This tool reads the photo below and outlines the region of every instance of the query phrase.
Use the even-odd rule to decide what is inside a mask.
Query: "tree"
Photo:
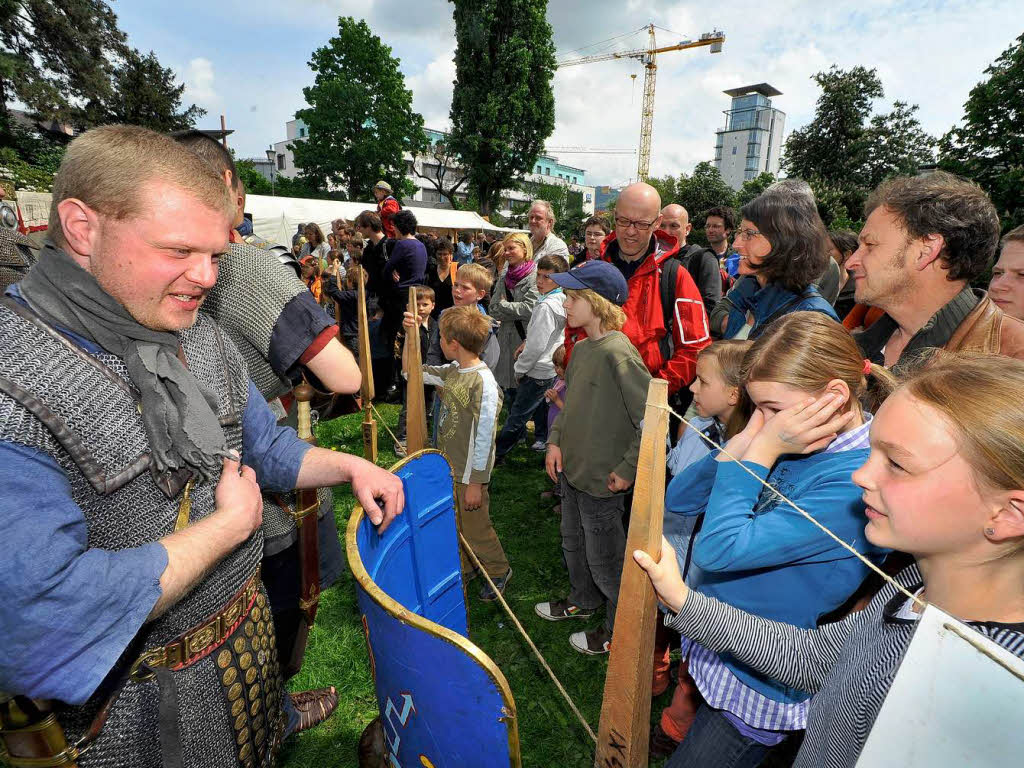
[[[675,199],[667,202],[675,202],[685,207],[695,226],[704,224],[699,219],[707,209],[717,206],[735,207],[735,192],[723,179],[719,170],[711,162],[705,161],[696,165],[693,172],[689,177],[681,176],[677,187]]]
[[[851,212],[861,210],[868,192],[889,176],[916,173],[919,168],[933,160],[932,149],[936,141],[922,129],[915,115],[918,108],[899,101],[895,103],[892,112],[872,116],[872,101],[884,97],[884,91],[876,70],[857,66],[845,72],[834,65],[826,72],[820,72],[811,77],[821,88],[813,121],[791,134],[785,145],[782,166],[788,175],[806,179],[815,189],[828,188],[833,204]]]
[[[985,70],[988,79],[973,87],[964,106],[963,121],[944,135],[940,142],[940,167],[976,181],[990,196],[1003,221],[1004,230],[1024,223],[1024,134],[1020,131],[1024,118],[1024,33]]]
[[[431,144],[420,156],[423,160],[422,165],[426,173],[421,172],[414,161],[413,172],[416,176],[429,182],[439,194],[451,204],[452,208],[458,210],[461,206],[458,195],[468,180],[469,173],[462,163],[461,159],[455,154],[447,140],[440,140]]]
[[[312,189],[323,192],[335,188],[345,188],[350,199],[368,199],[374,184],[380,179],[388,180],[399,197],[415,190],[407,179],[404,152],[416,154],[425,148],[422,116],[412,110],[412,93],[406,88],[399,61],[365,23],[349,17],[339,17],[338,34],[313,52],[309,65],[316,75],[313,86],[302,89],[309,107],[295,113],[308,127],[309,139],[291,144],[302,181]]]
[[[736,195],[736,203],[737,213],[740,208],[760,195],[777,180],[773,173],[765,171],[752,179],[745,181]]]
[[[485,215],[498,206],[500,193],[533,167],[554,127],[554,99],[551,83],[556,66],[551,27],[546,19],[547,0],[453,0],[456,30],[456,77],[450,114],[452,125],[450,144],[470,172],[469,186]]]
[[[663,206],[677,201],[679,185],[684,182],[686,178],[685,174],[680,174],[678,179],[671,175],[667,175],[661,178],[651,177],[647,178],[647,183],[656,189],[662,201]]]
[[[90,101],[109,99],[112,93],[111,77],[115,61],[124,58],[128,51],[125,35],[117,26],[116,16],[104,0],[0,0],[0,111],[6,125],[6,106],[13,101],[20,101],[43,119],[75,124],[82,123],[82,105]]]
[[[182,111],[181,99],[186,85],[177,83],[173,69],[162,67],[153,51],[144,57],[137,49],[130,49],[111,75],[112,90],[109,96],[89,103],[85,108],[86,120],[92,125],[119,123],[138,125],[160,132],[167,132],[192,128],[198,118],[206,114],[205,110],[193,104]]]

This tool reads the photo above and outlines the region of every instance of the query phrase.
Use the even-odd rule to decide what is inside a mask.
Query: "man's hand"
[[[350,457],[355,463],[351,470],[351,481],[352,492],[373,524],[378,526],[378,532],[383,533],[397,515],[401,513],[404,507],[404,492],[401,478],[363,459],[356,457]],[[383,511],[377,500],[383,502]]]
[[[676,553],[663,536],[660,561],[656,562],[645,552],[638,550],[633,551],[633,557],[639,566],[644,569],[651,581],[658,598],[673,613],[678,613],[687,598],[689,590],[680,575]]]
[[[515,350],[513,354],[513,359],[515,360],[519,358],[523,351],[525,347],[525,339]]]
[[[398,271],[394,270],[392,273],[392,278],[394,282],[398,283],[400,280],[400,276]]]
[[[470,511],[479,509],[482,504],[482,484],[478,483],[467,483],[464,499],[466,510]]]
[[[553,482],[559,483],[558,475],[562,472],[562,455],[559,446],[552,444],[548,444],[545,465],[547,473]]]
[[[261,526],[263,510],[263,498],[253,469],[248,466],[240,466],[240,462],[234,459],[224,458],[221,478],[215,490],[216,514],[221,516],[227,530],[233,535],[236,545],[245,541]]]
[[[626,480],[619,476],[614,471],[608,474],[607,487],[612,493],[617,493],[626,491],[633,486],[633,480]]]
[[[415,328],[419,319],[418,315],[414,315],[412,312],[406,311],[403,314],[403,321],[402,323],[403,327],[410,330]]]

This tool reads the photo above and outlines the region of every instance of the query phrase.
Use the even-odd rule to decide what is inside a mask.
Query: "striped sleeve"
[[[691,589],[679,614],[666,616],[666,625],[713,651],[730,653],[733,657],[775,680],[813,694],[819,691],[838,660],[841,648],[859,621],[867,620],[870,609],[852,614],[841,621],[809,630],[755,616]]]

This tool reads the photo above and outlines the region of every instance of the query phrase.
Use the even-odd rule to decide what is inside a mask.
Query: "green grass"
[[[520,445],[491,478],[491,516],[513,569],[513,576],[504,596],[595,732],[598,725],[607,658],[580,655],[569,646],[568,634],[583,628],[582,622],[553,623],[542,620],[534,614],[533,603],[567,595],[569,586],[561,554],[558,516],[551,510],[555,502],[539,498],[551,485],[542,467],[542,457]],[[294,691],[335,684],[339,692],[339,711],[325,723],[288,741],[278,764],[290,768],[321,768],[325,766],[357,766],[357,744],[362,730],[378,713],[352,576],[346,569],[338,583],[323,594],[302,671],[288,685]],[[507,677],[518,709],[523,768],[592,766],[594,746],[498,603],[482,603],[476,597],[480,581],[470,583],[470,638],[491,657]],[[361,455],[360,415],[356,414],[323,425],[318,429],[319,445]],[[354,501],[346,486],[334,490],[339,534],[342,538]],[[381,425],[379,465],[389,466],[397,460],[391,450],[392,442]],[[397,405],[379,408],[393,430],[398,413]],[[653,713],[657,714],[669,699],[667,693],[654,702]]]

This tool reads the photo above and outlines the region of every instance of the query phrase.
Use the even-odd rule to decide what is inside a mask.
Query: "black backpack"
[[[662,262],[659,269],[659,286],[663,315],[663,320],[666,332],[659,342],[659,347],[664,361],[671,359],[674,348],[674,311],[676,286],[679,268],[683,268],[683,264],[675,257],[669,257]]]

